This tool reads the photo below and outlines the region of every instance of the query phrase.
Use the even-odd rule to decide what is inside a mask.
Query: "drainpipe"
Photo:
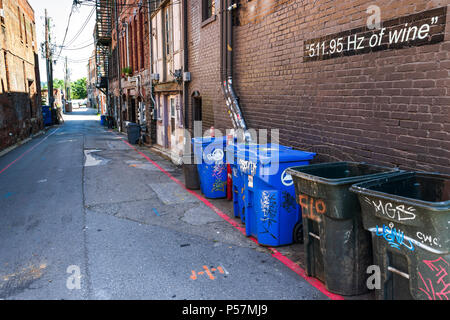
[[[155,113],[156,105],[156,103],[153,96],[153,82],[152,78],[153,70],[153,35],[152,37],[153,29],[152,25],[151,8],[152,0],[148,0],[148,16],[149,38],[149,55],[150,65],[149,69],[150,75],[149,77],[150,81],[149,80],[150,86],[150,94],[151,104],[149,110],[153,109],[153,114]],[[152,131],[152,127],[150,126],[152,125],[148,126],[150,139],[152,139],[156,137],[151,137]],[[146,121],[150,121],[150,124],[152,124],[153,117],[151,117],[149,113],[149,116]]]
[[[223,89],[226,101],[235,129],[241,129],[244,133],[244,138],[246,142],[249,142],[251,138],[247,131],[247,126],[242,114],[238,99],[233,86],[233,59],[232,53],[233,47],[232,10],[237,9],[237,4],[232,0],[223,0],[223,8],[221,13],[223,16],[223,24],[222,28],[223,36],[223,46],[222,50],[223,55],[222,60],[225,65],[224,75],[224,79],[222,79]]]
[[[187,0],[183,0],[182,4],[183,16],[183,23],[181,24],[183,29],[183,67],[183,72],[188,72],[189,68],[188,63],[188,27],[187,21],[188,17],[187,10]],[[188,107],[189,101],[187,83],[184,79],[183,75],[183,84],[184,114],[184,124],[185,129],[189,129],[189,118]]]
[[[127,67],[131,66],[130,65],[130,60],[129,62],[130,57],[129,52],[129,26],[128,22],[125,22],[126,26],[126,44],[127,60]]]

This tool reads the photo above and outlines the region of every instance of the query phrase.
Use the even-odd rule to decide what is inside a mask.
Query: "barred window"
[[[215,0],[202,0],[203,18],[202,20],[204,21],[210,18],[214,15],[215,15]]]

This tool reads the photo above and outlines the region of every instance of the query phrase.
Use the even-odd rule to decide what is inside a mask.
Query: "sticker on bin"
[[[239,162],[240,169],[242,172],[250,175],[253,176],[256,174],[256,170],[257,166],[256,163],[255,163],[251,161],[240,159]]]
[[[253,188],[253,176],[248,176],[248,186],[249,188]]]
[[[212,153],[205,155],[205,157],[208,161],[212,161],[217,162],[222,161],[224,154],[223,150],[219,149],[215,149]]]
[[[293,179],[291,175],[287,173],[287,171],[288,169],[284,170],[284,171],[281,176],[281,181],[283,184],[284,185],[288,187],[293,185]]]

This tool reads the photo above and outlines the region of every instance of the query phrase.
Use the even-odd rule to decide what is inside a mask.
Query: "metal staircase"
[[[108,89],[109,65],[109,57],[111,52],[112,32],[112,0],[96,0],[96,23],[94,33],[94,39],[96,50],[96,61],[97,77],[96,86],[100,89]]]

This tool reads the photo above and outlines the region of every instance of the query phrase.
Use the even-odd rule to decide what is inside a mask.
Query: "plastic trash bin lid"
[[[247,159],[251,161],[260,163],[264,165],[271,163],[284,163],[291,162],[308,161],[313,159],[316,154],[314,153],[297,150],[281,145],[274,144],[270,145],[261,146],[256,152],[242,151],[238,153],[238,157],[241,158]]]
[[[305,167],[296,167],[290,168],[291,175],[298,177],[302,179],[319,183],[330,185],[341,185],[357,183],[359,182],[393,173],[399,172],[398,168],[385,167],[362,162],[331,162],[329,163],[324,163],[316,164]]]
[[[224,136],[222,137],[202,137],[192,138],[192,142],[193,144],[197,144],[208,145],[212,143],[226,143],[226,137]]]
[[[393,174],[388,177],[375,179],[352,185],[350,189],[352,192],[387,200],[401,202],[410,205],[419,206],[428,210],[443,211],[450,211],[450,175],[426,172],[404,172],[400,171],[396,174]]]

